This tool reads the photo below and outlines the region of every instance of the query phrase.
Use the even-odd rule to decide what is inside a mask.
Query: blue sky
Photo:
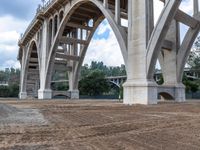
[[[0,11],[0,69],[3,69],[9,67],[19,68],[20,66],[18,60],[17,62],[18,47],[17,45],[21,32],[22,34],[32,19],[35,13],[37,7],[40,2],[40,0],[1,0]]]
[[[9,67],[19,68],[20,67],[19,63],[16,58],[17,58],[18,48],[17,43],[19,39],[21,33],[23,33],[33,18],[35,14],[37,6],[41,3],[41,0],[1,0],[0,11],[0,69],[3,69]],[[120,49],[115,36],[110,27],[106,19],[99,27],[96,32],[92,40],[88,49],[84,63],[89,63],[92,61],[103,61],[106,65],[113,66],[117,66],[123,64],[123,59],[121,54]],[[191,14],[192,12],[192,0],[185,0],[182,4],[180,8],[186,12],[186,13]],[[162,3],[160,3],[159,0],[153,0],[158,2],[155,3],[155,19],[157,20],[162,9]],[[183,36],[187,28],[184,26],[182,26],[181,33]],[[127,21],[122,23],[127,24]]]

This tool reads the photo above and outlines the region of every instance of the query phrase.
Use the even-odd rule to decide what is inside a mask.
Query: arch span
[[[26,93],[26,96],[31,97],[37,97],[37,92],[39,88],[39,84],[40,72],[39,74],[40,66],[40,60],[38,56],[38,46],[36,40],[32,40],[29,45],[26,52],[24,53],[26,54],[25,58],[26,58],[23,66],[21,78],[22,78],[21,83],[20,93]],[[24,98],[26,98],[25,96]]]
[[[57,55],[56,52],[61,40],[62,38],[63,40],[63,34],[69,40],[73,40],[75,39],[81,43],[83,45],[80,53],[78,57],[79,60],[78,63],[73,64],[71,60],[67,61],[72,65],[73,71],[73,88],[77,88],[78,77],[79,75],[80,69],[82,65],[84,57],[85,57],[86,51],[93,35],[96,29],[103,19],[106,18],[108,21],[117,38],[118,42],[119,43],[124,61],[126,64],[127,56],[127,35],[125,29],[121,27],[115,22],[113,13],[108,9],[104,7],[102,2],[94,0],[90,0],[86,1],[82,0],[75,0],[71,2],[70,6],[66,6],[66,7],[70,7],[64,15],[63,19],[60,24],[52,45],[47,62],[46,74],[45,83],[48,90],[50,87],[51,73],[54,65],[54,61]],[[94,25],[95,26],[91,27],[88,26],[88,22],[78,21],[76,21],[80,19],[77,19],[80,14],[76,14],[77,10],[82,11],[80,10],[84,7],[80,7],[86,5],[90,5],[90,9],[91,9],[95,10],[92,15],[84,19],[93,19],[94,21]],[[67,27],[71,28],[75,27],[76,28],[84,28],[87,32],[87,38],[81,41],[77,37],[73,36],[74,32],[71,32]],[[77,56],[76,52],[72,52],[75,54],[72,54]],[[76,24],[72,23],[75,20]],[[84,18],[83,15],[82,18]],[[69,31],[68,33],[66,32]]]
[[[175,90],[177,89],[173,88],[169,87],[171,86],[162,86],[162,85],[158,87],[158,95],[162,97],[161,98],[165,99],[166,100],[173,100],[175,96]]]
[[[174,97],[169,93],[165,92],[161,92],[157,94],[161,97],[161,100],[174,100]]]

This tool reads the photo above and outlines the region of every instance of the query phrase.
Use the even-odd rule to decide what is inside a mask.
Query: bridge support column
[[[69,63],[72,68],[72,70],[70,71],[68,71],[69,84],[69,88],[68,92],[70,93],[70,98],[73,99],[79,99],[78,81],[78,77],[76,77],[80,75],[75,71],[76,69],[75,70],[77,63],[78,62],[73,61],[69,61]],[[78,44],[79,43],[75,42],[71,45],[70,50],[70,54],[73,55],[78,56]],[[77,38],[78,36],[78,32],[77,30],[71,33],[73,34],[71,35],[73,38]]]
[[[26,47],[23,47],[22,52],[22,59],[20,63],[21,63],[21,67],[20,82],[20,88],[19,99],[27,99],[26,85],[27,77],[27,73],[25,68],[25,64],[26,60],[25,61],[26,57],[26,52],[28,51],[24,48]]]
[[[107,9],[108,7],[108,0],[104,0],[103,3],[105,8]]]
[[[115,20],[118,25],[122,24],[121,23],[121,18],[120,17],[121,12],[120,8],[121,10],[120,4],[120,0],[115,0]]]
[[[50,88],[50,82],[51,78],[50,74],[47,74],[46,76],[47,60],[49,52],[49,45],[52,43],[49,43],[49,39],[53,37],[50,37],[49,33],[51,29],[48,29],[48,21],[46,18],[43,23],[42,31],[42,35],[41,52],[41,57],[40,77],[40,89],[38,91],[38,99],[51,99],[52,97],[52,90]]]
[[[157,86],[152,77],[152,79],[147,79],[146,62],[146,58],[148,38],[149,28],[147,28],[147,24],[151,26],[152,22],[149,22],[153,16],[153,14],[152,14],[146,10],[151,10],[150,8],[146,9],[147,3],[146,5],[146,0],[138,0],[140,1],[129,0],[129,5],[128,3],[129,8],[128,17],[129,17],[128,34],[128,50],[127,71],[127,80],[125,84],[123,85],[124,87],[124,104],[156,104],[157,102]]]
[[[20,92],[19,95],[19,99],[23,99],[21,100],[26,99],[27,99],[27,92]]]
[[[134,81],[127,80],[127,81],[124,85],[124,104],[132,105],[133,104],[145,104],[143,105],[152,104],[157,104],[157,85],[153,82],[147,82],[141,81],[132,80]],[[140,83],[143,82],[145,83]]]
[[[38,90],[38,99],[51,99],[52,97],[52,90],[48,89],[50,90]]]
[[[74,71],[70,71],[69,73],[68,71],[69,83],[69,88],[68,92],[70,93],[70,98],[73,99],[79,99],[79,94],[78,85],[78,81],[75,81],[75,75]]]
[[[178,102],[185,102],[186,98],[185,97],[185,86],[182,84],[177,84],[175,88],[175,101]]]
[[[158,93],[161,97],[161,100],[175,100],[177,102],[184,102],[185,100],[185,87],[181,82],[180,84],[172,85],[159,85],[157,91],[158,89]]]
[[[79,99],[79,90],[69,90],[70,94],[70,98],[73,99]]]
[[[178,76],[177,71],[178,73],[177,62],[177,52],[180,46],[179,31],[179,25],[176,20],[173,20],[171,24],[165,39],[167,41],[170,43],[171,47],[165,48],[162,49],[162,54],[160,54],[159,59],[160,64],[161,66],[164,79],[164,83],[163,86],[168,88],[169,90],[169,94],[173,97],[175,101],[180,102],[186,101],[185,100],[185,87],[182,83],[182,81],[178,81]],[[171,87],[171,91],[170,89]]]

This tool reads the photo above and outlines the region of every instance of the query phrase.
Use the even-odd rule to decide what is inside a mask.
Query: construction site
[[[100,150],[200,150],[200,101],[187,101],[183,103],[170,102],[159,102],[158,105],[124,105],[117,101],[110,101],[106,100],[102,101],[92,100],[73,101],[59,100],[44,101],[36,100],[21,101],[12,99],[13,100],[6,100],[0,99],[0,150],[48,150]]]

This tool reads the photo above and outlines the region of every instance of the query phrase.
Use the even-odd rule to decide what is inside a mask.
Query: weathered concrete
[[[79,90],[71,90],[73,91],[68,91],[70,94],[71,99],[79,99]]]
[[[19,94],[19,98],[22,99],[27,99],[27,93],[25,92],[20,92]]]
[[[71,98],[75,99],[79,99],[78,83],[80,74],[80,70],[88,47],[93,35],[97,28],[104,18],[107,19],[117,38],[126,67],[127,73],[127,80],[124,86],[124,104],[157,104],[157,95],[159,91],[153,78],[156,62],[159,58],[165,82],[162,89],[168,89],[168,94],[178,101],[185,101],[184,87],[182,84],[182,76],[184,67],[192,45],[200,29],[198,1],[194,0],[194,16],[190,16],[178,9],[182,0],[161,0],[164,4],[164,8],[156,26],[154,26],[154,17],[153,0],[142,0],[138,1],[128,0],[117,0],[113,1],[103,0],[70,0],[53,0],[44,7],[39,6],[36,16],[31,24],[26,31],[19,43],[20,49],[19,54],[19,58],[22,68],[21,75],[20,98],[26,98],[26,93],[29,94],[28,89],[31,89],[33,92],[38,90],[37,86],[32,86],[35,81],[40,81],[38,95],[38,99],[50,99],[52,96],[51,86],[52,72],[57,69],[58,64],[65,66],[68,72],[69,80],[69,92],[71,92]],[[184,39],[181,45],[179,32],[180,28],[178,24],[180,22],[190,27]],[[121,19],[128,19],[128,28],[121,25]],[[29,78],[32,74],[36,74],[36,78],[30,80]],[[31,86],[26,85],[31,84]]]
[[[48,89],[50,90],[38,90],[38,99],[51,99],[52,97],[52,90]]]
[[[168,85],[164,85],[158,86],[157,91],[159,95],[160,95],[163,100],[174,100],[178,102],[184,102],[185,100],[185,86],[182,84],[177,84],[172,86]]]

